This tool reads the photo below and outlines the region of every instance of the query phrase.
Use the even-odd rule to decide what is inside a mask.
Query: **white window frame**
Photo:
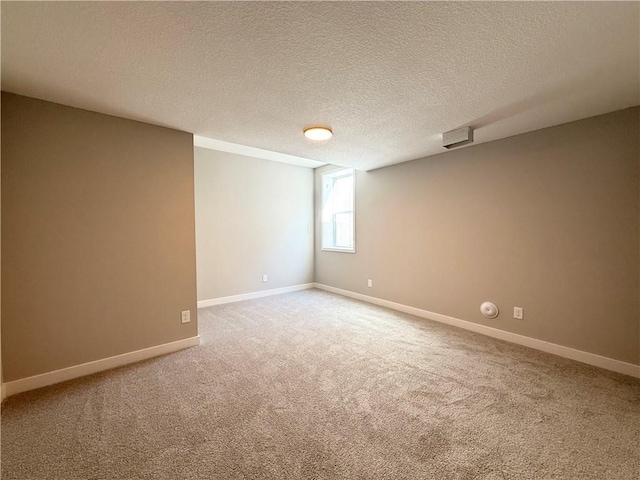
[[[356,173],[355,169],[349,168],[340,168],[321,173],[321,197],[320,220],[320,226],[321,230],[320,241],[321,250],[325,251],[345,253],[355,253],[356,237],[356,182]],[[351,175],[353,178],[353,208],[352,215],[353,219],[352,226],[352,233],[353,245],[351,248],[329,247],[324,247],[324,222],[322,221],[325,197],[325,178],[330,177],[335,180],[337,178],[341,177]],[[335,226],[332,231],[335,238]],[[333,243],[335,246],[335,241]]]

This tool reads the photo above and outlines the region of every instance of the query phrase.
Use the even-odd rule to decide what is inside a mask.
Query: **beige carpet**
[[[316,290],[311,290],[200,310],[201,347],[13,397],[5,402],[2,413],[2,479],[11,479],[577,479],[639,479],[640,381],[624,376]]]

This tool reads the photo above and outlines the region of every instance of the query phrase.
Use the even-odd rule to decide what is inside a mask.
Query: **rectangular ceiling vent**
[[[451,131],[442,134],[443,142],[443,147],[449,149],[469,144],[473,142],[473,131],[471,127],[465,127]]]

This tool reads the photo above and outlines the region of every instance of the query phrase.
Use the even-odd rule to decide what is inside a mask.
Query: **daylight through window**
[[[349,252],[355,252],[354,235],[354,177],[354,169],[345,169],[322,174],[322,250],[329,250]]]

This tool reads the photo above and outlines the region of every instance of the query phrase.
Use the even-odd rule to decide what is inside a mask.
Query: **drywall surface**
[[[637,107],[369,172],[356,172],[356,254],[321,251],[319,244],[320,175],[333,167],[327,166],[316,170],[316,282],[377,297],[636,364],[640,363],[639,264],[639,189],[639,111]],[[488,299],[500,307],[500,316],[491,320],[481,316],[479,305]],[[524,307],[524,320],[513,319],[513,306]],[[367,279],[373,279],[373,288],[367,288]]]
[[[195,147],[196,221],[198,300],[202,301],[222,297],[313,282],[313,169],[284,164],[239,155]],[[269,277],[267,282],[262,281],[263,273]]]
[[[2,349],[5,382],[194,336],[197,332],[192,134],[18,96],[2,93]],[[191,323],[181,324],[181,310],[191,310]]]

